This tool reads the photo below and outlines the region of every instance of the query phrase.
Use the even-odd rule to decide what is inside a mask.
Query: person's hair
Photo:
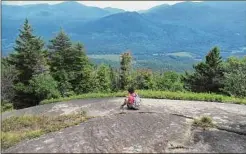
[[[129,89],[128,87],[128,91],[130,94],[134,93],[134,89],[135,88],[131,87]]]

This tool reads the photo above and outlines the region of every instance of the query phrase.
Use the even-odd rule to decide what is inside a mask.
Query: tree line
[[[204,61],[193,66],[194,71],[191,73],[180,74],[172,71],[164,72],[154,72],[149,69],[142,69],[134,70],[132,67],[132,56],[130,51],[125,52],[121,55],[120,68],[115,68],[109,65],[102,64],[98,65],[93,64],[86,55],[83,45],[79,42],[72,42],[66,33],[62,30],[52,39],[51,39],[46,47],[44,41],[39,37],[33,34],[32,28],[27,19],[26,19],[22,28],[16,40],[13,53],[8,56],[1,59],[2,71],[1,77],[2,79],[2,93],[1,102],[10,102],[18,109],[38,105],[42,100],[94,92],[116,92],[120,90],[125,90],[130,86],[136,89],[149,89],[156,90],[179,91],[210,92],[239,97],[246,97],[246,57],[241,59],[233,57],[223,61],[218,46],[211,49],[206,56]]]

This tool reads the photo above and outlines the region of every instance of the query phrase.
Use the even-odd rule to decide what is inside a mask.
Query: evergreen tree
[[[73,57],[71,57],[72,49],[72,43],[70,39],[65,33],[63,30],[61,30],[54,39],[50,40],[50,44],[48,46],[49,50],[50,66],[51,73],[53,77],[57,82],[58,80],[58,88],[61,93],[62,96],[67,96],[72,90],[72,86],[70,82],[71,79],[73,79],[73,75],[74,74],[70,73],[71,63]]]
[[[91,62],[90,64],[89,59],[87,56],[81,43],[77,43],[73,46],[72,50],[71,57],[70,61],[67,61],[68,64],[70,64],[70,71],[73,75],[73,79],[71,81],[72,87],[73,85],[73,90],[78,94],[85,93],[89,92],[93,90],[91,87],[92,87],[92,74],[93,72]],[[79,87],[77,86],[80,85]]]
[[[48,47],[49,49],[54,52],[60,51],[60,52],[65,50],[71,47],[72,45],[72,43],[70,39],[66,33],[65,33],[63,29],[61,29],[61,30],[54,39],[50,40],[50,43],[52,44],[48,45]]]
[[[77,77],[77,81],[79,81],[76,87],[75,88],[75,92],[78,94],[86,93],[91,92],[93,92],[97,90],[96,73],[93,69],[94,68],[90,65],[85,65],[83,68],[83,69],[79,75]]]
[[[206,61],[200,63],[195,66],[194,65],[195,72],[194,74],[190,74],[186,73],[186,75],[184,77],[185,86],[193,91],[198,92],[220,92],[220,90],[223,86],[222,82],[223,76],[222,57],[221,59],[220,52],[220,51],[218,47],[214,47],[208,54],[206,57]]]
[[[111,84],[110,75],[110,71],[109,67],[104,64],[101,64],[98,69],[97,74],[98,90],[101,92],[107,92],[111,91]]]
[[[70,39],[62,29],[55,38],[50,41],[52,43],[48,46],[50,50],[50,59],[51,71],[53,76],[58,82],[58,86],[62,96],[67,96],[73,94],[73,91],[78,94],[84,93],[92,91],[92,77],[91,79],[92,71],[92,67],[81,43],[72,44],[72,43]]]
[[[129,85],[129,84],[131,81],[130,72],[131,74],[131,67],[132,57],[130,52],[125,52],[127,53],[123,53],[121,56],[120,69],[120,89],[125,90]]]
[[[23,29],[20,30],[20,34],[16,40],[16,44],[14,48],[15,52],[11,54],[9,60],[8,60],[11,65],[14,65],[18,73],[16,80],[14,82],[15,86],[15,90],[14,107],[17,108],[27,107],[38,104],[37,98],[29,92],[29,80],[35,75],[40,74],[45,72],[49,70],[45,56],[44,43],[40,38],[32,34],[33,31],[32,28],[27,19],[26,19],[24,23]]]

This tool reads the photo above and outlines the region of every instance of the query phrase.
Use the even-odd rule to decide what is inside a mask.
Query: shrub
[[[170,71],[168,72],[166,72],[159,76],[157,76],[156,81],[157,85],[157,89],[161,90],[170,91],[182,91],[184,90],[183,85],[183,83],[181,81],[181,76],[178,74],[174,72]]]
[[[241,60],[236,58],[230,58],[226,61],[224,65],[225,69],[224,78],[224,87],[222,90],[227,94],[231,96],[244,97],[246,97],[246,56],[245,58]]]
[[[53,79],[51,75],[44,73],[45,74],[40,74],[35,76],[29,81],[30,85],[30,91],[36,96],[39,101],[46,99],[56,98],[60,97],[60,94],[58,90],[57,91],[58,87],[57,82]]]
[[[2,101],[1,104],[1,112],[5,112],[8,111],[13,110],[13,104],[8,102]]]

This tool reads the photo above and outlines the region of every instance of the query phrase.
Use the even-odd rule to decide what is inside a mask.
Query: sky
[[[149,9],[149,8],[163,4],[168,4],[170,5],[178,3],[184,1],[76,1],[78,2],[88,6],[93,6],[102,8],[109,7],[117,8],[126,10],[127,11],[136,11]],[[52,4],[50,5],[55,4],[63,2],[64,1],[4,1],[3,4],[18,5],[36,4],[45,3]]]

